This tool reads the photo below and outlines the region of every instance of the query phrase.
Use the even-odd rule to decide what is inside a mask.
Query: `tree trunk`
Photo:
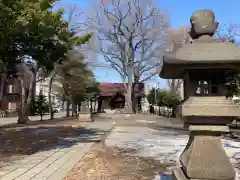
[[[91,98],[90,103],[90,112],[92,123],[94,121],[93,114],[93,100]]]
[[[29,120],[28,116],[22,112],[20,110],[18,113],[18,122],[16,123],[21,124],[27,124],[27,123]]]
[[[172,108],[172,112],[171,117],[174,117],[175,119],[176,115],[176,112],[177,106],[173,106]]]
[[[102,99],[98,98],[98,103],[97,112],[102,112]]]
[[[49,86],[48,96],[49,104],[49,109],[50,119],[54,119],[54,112],[53,108],[51,95],[52,93],[52,86],[53,80],[55,76],[56,73],[54,72],[52,72],[50,78],[48,86]]]
[[[133,113],[132,94],[133,96],[132,89],[132,68],[130,67],[128,67],[128,79],[127,90],[125,94],[125,106],[123,111],[126,113]]]
[[[66,117],[69,117],[70,115],[70,102],[69,98],[67,98],[67,102],[66,113]]]
[[[21,100],[19,109],[18,114],[18,122],[16,123],[21,124],[26,124],[27,120],[28,121],[25,117],[23,113],[24,113],[24,107],[23,107],[25,103],[25,95],[26,97],[25,93],[25,89],[24,86],[23,81],[24,80],[20,79],[21,91],[21,98],[20,98]]]
[[[139,112],[139,96],[140,92],[139,91],[140,89],[139,86],[140,88],[139,83],[139,79],[138,74],[137,76],[134,72],[134,81],[132,89],[132,102],[133,112],[135,113]]]
[[[82,112],[81,111],[81,102],[79,102],[78,107],[78,113]]]
[[[135,98],[133,93],[132,100],[132,109],[133,113],[137,113],[137,101],[136,96]]]
[[[6,93],[7,85],[7,80],[6,82],[7,77],[6,73],[1,73],[1,77],[0,92],[0,109],[2,110],[4,107],[4,98]]]
[[[93,102],[94,101],[90,100],[90,111],[91,115],[93,112]]]
[[[94,104],[94,112],[96,112],[96,107],[97,103],[95,99]]]
[[[30,108],[29,115],[34,116],[35,114],[35,105],[36,93],[36,89],[37,75],[36,69],[32,69],[33,75],[33,80],[32,93],[31,91],[32,95],[31,100],[31,105],[32,107]]]
[[[138,97],[137,102],[137,113],[141,113],[142,111],[142,97]]]
[[[140,97],[135,97],[133,94],[132,99],[132,104],[133,112],[136,113],[140,113],[141,111],[141,104]]]
[[[125,103],[124,112],[127,113],[133,113],[132,104],[132,89],[129,89],[128,87],[127,93],[125,95]],[[129,86],[131,86],[130,84]]]
[[[52,104],[52,100],[51,95],[52,89],[50,83],[49,84],[49,88],[48,95],[49,105],[49,109],[50,119],[54,119],[54,113]]]
[[[77,117],[77,107],[76,103],[72,100],[72,117]]]
[[[26,90],[24,86],[24,83],[22,78],[19,78],[20,83],[21,87],[21,102],[19,111],[18,124],[25,124],[29,121],[28,114],[29,105],[31,101],[32,97],[31,94],[32,96],[32,89],[33,83],[32,79],[30,80],[29,85],[28,91],[28,95],[26,98]]]
[[[0,86],[0,102],[3,98],[4,88],[4,84],[5,80],[4,75],[2,72],[0,75],[1,80],[0,83],[1,83]]]

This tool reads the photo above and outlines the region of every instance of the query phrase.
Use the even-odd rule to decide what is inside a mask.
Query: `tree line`
[[[86,32],[79,37],[79,30],[72,28],[71,19],[64,18],[64,10],[60,9],[56,11],[52,10],[56,0],[4,0],[0,2],[0,40],[1,44],[0,51],[0,62],[1,80],[0,101],[2,106],[8,95],[8,85],[13,82],[20,89],[20,106],[18,110],[18,123],[27,123],[30,110],[33,106],[38,106],[35,101],[35,90],[37,82],[50,76],[49,89],[50,89],[49,96],[51,95],[52,80],[56,77],[62,85],[62,90],[65,97],[66,101],[76,104],[76,99],[84,99],[87,92],[95,83],[92,72],[87,66],[82,55],[75,49],[88,41],[92,37],[92,33]],[[50,114],[53,118],[52,104],[50,96],[49,99]]]
[[[179,104],[180,106],[181,102],[181,98],[179,94],[172,94],[171,91],[163,89],[157,88],[152,88],[149,92],[147,96],[147,99],[151,107],[156,106],[160,107],[164,107],[171,108],[172,110],[172,116],[176,117],[176,110]],[[157,111],[156,113],[158,113]]]
[[[123,1],[119,0],[100,0],[94,2],[94,12],[88,19],[89,28],[94,32],[94,49],[96,53],[101,54],[105,61],[101,65],[115,70],[118,74],[125,86],[125,97],[126,101],[125,106],[125,110],[129,112],[135,112],[136,110],[135,102],[136,98],[136,94],[134,86],[152,79],[160,73],[164,52],[168,51],[173,53],[185,43],[191,43],[192,40],[188,32],[190,28],[188,24],[177,29],[171,28],[169,17],[170,15],[167,10],[161,8],[161,2],[160,4],[153,0],[146,1],[144,0],[127,0]],[[239,26],[235,25],[223,25],[218,28],[214,38],[227,43],[236,43],[236,40],[239,35]],[[183,83],[183,80],[179,79],[169,79],[168,84],[169,90],[174,96],[178,94],[179,89]],[[232,92],[229,91],[231,95],[236,93],[235,85],[239,87],[236,80],[239,75],[231,75],[227,78],[231,85],[230,88]]]

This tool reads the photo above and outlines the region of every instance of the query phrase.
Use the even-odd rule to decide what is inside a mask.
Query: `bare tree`
[[[114,69],[120,76],[124,84],[126,92],[125,93],[125,109],[130,112],[132,112],[132,95],[134,94],[132,91],[133,87],[132,86],[134,81],[138,83],[146,81],[159,72],[161,61],[162,53],[166,44],[166,35],[168,27],[168,19],[165,12],[161,12],[154,4],[152,1],[138,0],[104,0],[96,2],[95,7],[95,12],[97,12],[94,16],[90,17],[91,28],[95,30],[95,35],[99,41],[98,47],[100,51],[97,51],[104,57],[106,66]]]
[[[215,34],[215,38],[216,38],[224,42],[229,42],[231,43],[237,40],[235,39],[240,36],[240,26],[236,24],[228,24],[230,25],[226,25],[218,26],[217,32]]]
[[[191,39],[188,32],[188,28],[186,27],[181,27],[178,29],[169,29],[168,38],[168,47],[166,50],[169,52],[175,52],[184,44],[191,42]],[[169,90],[172,96],[181,97],[181,91],[183,87],[183,80],[181,79],[169,79],[167,83],[168,85]]]

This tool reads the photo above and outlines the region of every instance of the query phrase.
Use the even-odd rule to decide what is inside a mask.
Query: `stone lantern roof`
[[[191,29],[189,33],[193,40],[191,43],[184,44],[183,46],[174,52],[169,52],[164,55],[162,69],[160,73],[160,77],[165,78],[172,78],[170,79],[178,78],[182,78],[185,69],[197,69],[201,68],[206,69],[232,69],[239,68],[240,60],[240,48],[233,44],[223,42],[216,40],[212,38],[217,28],[219,23],[215,21],[215,17],[214,13],[210,10],[202,10],[194,13],[190,19],[191,25]],[[234,65],[238,64],[238,66]]]

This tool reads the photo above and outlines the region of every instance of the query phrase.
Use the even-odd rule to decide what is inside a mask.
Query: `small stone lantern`
[[[235,72],[240,69],[240,49],[233,44],[228,43],[224,43],[218,40],[212,38],[218,26],[218,22],[215,22],[215,14],[210,10],[201,10],[194,13],[190,19],[191,27],[190,35],[194,41],[187,43],[173,54],[167,53],[164,57],[162,69],[159,76],[166,79],[184,79],[184,92],[185,100],[181,107],[181,114],[185,124],[189,126],[190,135],[188,143],[180,158],[180,162],[181,166],[173,170],[173,180],[199,179],[204,180],[234,180],[235,176],[235,172],[221,144],[221,135],[229,131],[227,124],[231,122],[235,117],[240,116],[240,110],[238,106],[234,104],[231,100],[226,98],[227,89],[226,82],[226,73]]]

